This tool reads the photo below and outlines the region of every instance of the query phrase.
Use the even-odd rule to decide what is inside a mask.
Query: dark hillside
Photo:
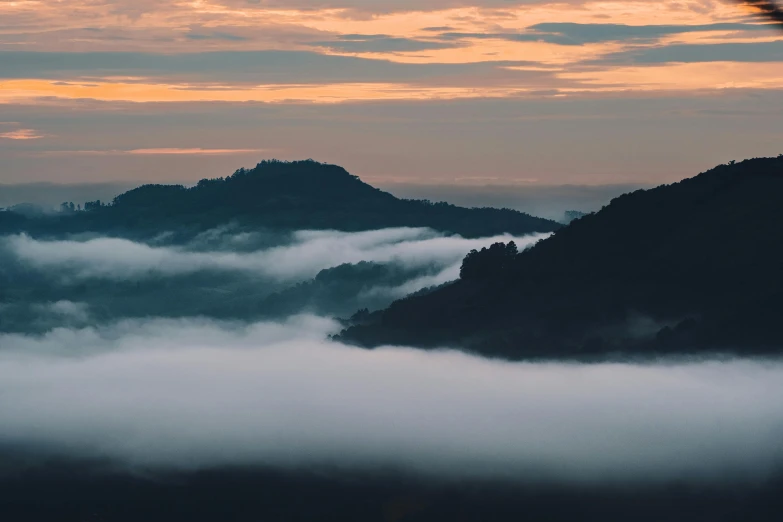
[[[488,251],[474,253],[466,259],[461,281],[430,295],[399,301],[370,322],[345,331],[342,338],[361,344],[403,343],[418,345],[457,344],[488,353],[508,357],[582,355],[619,351],[715,348],[769,350],[783,345],[783,321],[777,319],[783,311],[783,157],[756,159],[724,165],[682,182],[620,196],[599,212],[583,217],[528,251],[507,258]]]

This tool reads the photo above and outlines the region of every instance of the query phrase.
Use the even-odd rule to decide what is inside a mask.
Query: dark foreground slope
[[[368,346],[396,343],[424,346],[459,345],[487,354],[514,358],[529,357],[587,356],[618,351],[633,353],[718,349],[764,352],[777,351],[783,344],[783,225],[783,157],[751,160],[724,165],[682,182],[620,196],[599,212],[578,220],[525,253],[503,255],[502,249],[473,254],[466,260],[461,280],[432,294],[405,299],[342,334],[341,339]]]
[[[230,223],[275,230],[314,229],[331,229],[354,231],[394,227],[429,227],[440,231],[457,233],[469,238],[504,233],[520,234],[555,231],[561,226],[557,222],[534,217],[514,210],[485,208],[477,209],[462,208],[449,204],[415,200],[403,200],[366,184],[340,167],[308,160],[295,162],[264,161],[251,170],[241,169],[229,177],[201,181],[191,189],[180,185],[145,185],[118,196],[111,205],[90,205],[88,211],[63,212],[56,216],[26,217],[10,212],[0,213],[0,231],[51,234],[91,231],[126,236],[144,236],[161,232],[196,232]]]
[[[55,465],[0,477],[0,519],[16,522],[127,522],[302,521],[391,522],[469,522],[502,521],[599,522],[629,520],[644,522],[778,522],[783,505],[783,482],[779,476],[752,483],[735,482],[695,485],[682,483],[609,485],[543,485],[486,481],[430,481],[390,474],[353,474],[318,471],[284,472],[252,469],[203,471],[189,474],[167,474],[88,471]]]

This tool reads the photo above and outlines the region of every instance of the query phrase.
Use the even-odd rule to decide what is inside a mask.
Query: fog
[[[722,359],[581,365],[566,363],[509,363],[446,350],[428,352],[399,347],[364,350],[324,340],[339,327],[328,319],[298,315],[282,322],[221,323],[204,320],[125,320],[102,328],[59,328],[41,336],[0,335],[0,443],[46,455],[108,459],[132,470],[197,469],[230,465],[300,468],[322,467],[361,470],[390,469],[449,479],[484,477],[526,481],[587,482],[725,481],[761,479],[777,470],[783,459],[783,366],[780,361]]]
[[[137,183],[127,182],[123,183],[35,183],[10,184],[0,183],[0,207],[9,207],[25,203],[37,205],[50,209],[58,208],[62,202],[72,201],[79,204],[88,201],[101,200],[105,202],[111,201],[114,197],[137,186]]]
[[[510,208],[541,217],[559,221],[563,221],[565,212],[573,210],[589,213],[599,210],[613,199],[625,193],[632,192],[641,188],[651,188],[651,186],[622,184],[612,185],[539,185],[528,183],[516,184],[502,184],[503,181],[477,178],[465,184],[384,183],[379,180],[379,186],[400,197],[418,199],[427,199],[435,201],[445,200],[457,205],[472,207]]]
[[[396,471],[443,479],[488,478],[527,482],[588,483],[759,481],[779,471],[783,457],[783,361],[719,358],[583,364],[563,362],[511,362],[492,360],[449,349],[426,351],[401,346],[367,350],[328,340],[342,328],[337,321],[306,312],[345,317],[367,303],[384,306],[393,298],[458,278],[460,263],[469,250],[513,239],[522,250],[546,236],[502,236],[470,240],[425,229],[398,228],[364,232],[298,231],[283,237],[226,227],[206,232],[181,245],[168,244],[165,234],[148,243],[105,237],[41,240],[23,234],[0,239],[0,392],[0,449],[26,455],[105,460],[132,472],[185,471],[234,466],[362,471]]]
[[[314,277],[320,270],[346,263],[357,263],[361,261],[398,264],[410,268],[434,265],[444,270],[448,269],[452,279],[456,276],[455,271],[468,251],[500,241],[506,242],[514,240],[520,249],[527,248],[547,235],[539,234],[522,237],[502,236],[475,239],[466,239],[459,236],[446,236],[426,228],[397,228],[362,232],[313,231],[298,231],[292,234],[286,244],[249,252],[219,250],[215,251],[194,251],[189,247],[158,246],[134,242],[126,239],[101,237],[83,241],[71,240],[38,240],[25,235],[6,237],[6,245],[17,258],[29,266],[45,271],[58,270],[68,277],[122,280],[160,275],[180,275],[206,270],[246,271],[285,281],[294,281]],[[233,236],[234,243],[248,240],[247,234]],[[197,237],[194,243],[203,246],[204,235]]]
[[[164,232],[144,243],[121,238],[90,235],[40,239],[25,235],[0,237],[0,332],[43,333],[57,327],[95,326],[133,317],[210,317],[214,319],[252,321],[284,318],[298,313],[347,318],[360,309],[379,310],[389,306],[395,299],[458,279],[462,260],[469,250],[513,239],[521,249],[531,246],[546,235],[520,237],[502,236],[474,239],[444,235],[428,229],[398,228],[362,232],[300,231],[289,233],[247,229],[228,225],[185,238],[176,231]]]

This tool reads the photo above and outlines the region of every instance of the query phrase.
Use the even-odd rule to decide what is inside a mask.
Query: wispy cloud
[[[715,62],[756,63],[760,62],[777,63],[783,62],[783,40],[766,42],[720,43],[706,44],[674,44],[649,48],[630,49],[621,52],[608,54],[595,61],[594,64],[648,64],[671,63],[706,63]],[[753,80],[753,77],[739,78],[739,80]]]
[[[426,51],[459,47],[461,43],[447,41],[440,39],[433,39],[429,40],[388,36],[390,35],[339,35],[334,41],[315,41],[308,44],[315,47],[324,47],[336,51],[351,53],[393,53]]]
[[[193,32],[186,35],[188,39],[200,41],[201,40],[212,40],[235,41],[244,41],[249,39],[243,36],[235,35],[230,33],[222,32],[200,33]]]
[[[515,76],[519,79],[516,85],[506,82],[500,85],[472,86],[450,86],[403,83],[381,83],[377,82],[355,83],[237,85],[226,88],[215,88],[211,85],[200,86],[191,84],[186,87],[170,84],[133,82],[129,83],[115,81],[96,84],[89,87],[78,85],[58,85],[45,80],[20,80],[0,81],[0,104],[13,104],[34,102],[47,98],[55,98],[73,100],[97,100],[111,102],[197,102],[201,101],[218,102],[259,102],[279,104],[330,104],[363,101],[428,100],[440,100],[512,97],[539,93],[541,88],[540,74],[513,71],[509,69],[505,76]],[[572,82],[564,81],[564,87]]]
[[[255,153],[262,152],[264,149],[215,149],[193,148],[151,148],[149,149],[138,149],[127,151],[128,154],[145,155],[156,155],[160,154],[167,155],[173,154],[202,155],[244,154],[249,153]]]
[[[12,131],[0,132],[0,139],[19,140],[32,140],[39,139],[45,137],[45,136],[32,129],[18,129]]]
[[[147,148],[143,149],[119,150],[75,150],[45,151],[41,152],[42,155],[61,156],[78,156],[82,155],[89,156],[139,155],[223,155],[246,154],[253,154],[265,152],[265,149],[220,149],[198,148]]]
[[[7,238],[5,242],[16,257],[29,266],[47,271],[55,270],[67,277],[124,280],[160,275],[188,274],[208,270],[248,272],[281,280],[301,280],[313,277],[321,270],[347,263],[366,261],[382,263],[395,263],[409,267],[439,267],[441,282],[458,278],[460,262],[468,251],[500,241],[515,240],[520,248],[528,247],[546,236],[540,234],[514,238],[508,235],[474,239],[466,239],[459,236],[445,236],[430,229],[418,228],[397,228],[360,232],[316,231],[299,231],[294,233],[288,244],[241,253],[226,251],[194,251],[171,247],[158,247],[116,238],[101,238],[84,241],[39,241],[24,235]]]

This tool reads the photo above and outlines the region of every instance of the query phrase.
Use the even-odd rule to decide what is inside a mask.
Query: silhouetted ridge
[[[133,208],[141,209],[148,208],[153,208],[167,205],[171,202],[181,197],[187,190],[183,185],[172,185],[148,184],[129,191],[114,198],[114,205],[118,207]]]
[[[179,185],[145,185],[116,197],[113,204],[119,208],[136,207],[186,208],[192,206],[210,209],[217,207],[228,207],[238,210],[260,209],[267,206],[304,204],[322,207],[334,207],[350,202],[354,204],[376,204],[393,201],[394,197],[361,181],[358,177],[350,174],[341,167],[308,160],[295,162],[267,161],[262,162],[252,169],[240,169],[227,178],[203,179],[195,186],[189,189]]]
[[[748,160],[721,166],[681,182],[619,196],[597,213],[582,217],[531,249],[517,254],[505,244],[468,255],[463,265],[463,279],[430,295],[399,301],[367,322],[345,331],[342,338],[362,344],[403,343],[421,345],[458,344],[487,353],[509,357],[579,355],[622,351],[695,349],[721,347],[736,349],[777,350],[783,346],[783,321],[772,319],[783,315],[783,221],[780,210],[783,199],[783,157]]]
[[[557,223],[508,209],[468,209],[444,203],[401,199],[365,183],[339,166],[324,164],[311,160],[288,162],[273,160],[260,162],[254,169],[240,169],[226,178],[205,179],[189,189],[180,185],[144,185],[116,197],[110,206],[92,202],[86,204],[87,212],[67,212],[54,219],[26,223],[25,231],[48,233],[83,231],[109,232],[119,235],[145,236],[155,235],[162,231],[199,231],[231,223],[253,228],[293,230],[298,229],[333,229],[349,231],[367,230],[391,227],[426,227],[470,237],[493,235],[502,233],[523,234],[555,231],[561,226]]]

